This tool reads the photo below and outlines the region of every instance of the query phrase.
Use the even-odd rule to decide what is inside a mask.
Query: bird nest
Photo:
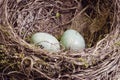
[[[47,80],[103,80],[120,80],[120,0],[93,0],[56,0],[1,0],[0,3],[0,60],[0,78],[4,80],[12,79],[19,80],[40,80],[38,79]],[[46,32],[51,34],[55,36],[59,40],[64,31],[71,28],[76,30],[81,33],[84,37],[86,42],[86,47],[83,51],[77,52],[73,52],[69,50],[65,50],[62,47],[60,52],[54,53],[48,52],[36,46],[31,43],[31,35],[37,32]]]

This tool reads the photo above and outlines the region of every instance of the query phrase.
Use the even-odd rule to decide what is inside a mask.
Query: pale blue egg
[[[85,41],[83,37],[80,33],[75,30],[70,29],[64,32],[62,38],[61,36],[61,41],[60,41],[63,46],[67,49],[69,49],[75,51],[79,51],[85,48]]]
[[[39,32],[40,33],[35,33],[32,37],[32,42],[33,40],[34,44],[41,46],[41,48],[42,48],[50,52],[58,52],[60,50],[60,46],[58,40],[53,36],[51,34]]]

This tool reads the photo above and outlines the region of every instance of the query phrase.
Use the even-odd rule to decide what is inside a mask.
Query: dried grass
[[[60,52],[56,53],[50,53],[41,49],[37,47],[32,44],[30,38],[32,34],[39,31],[43,32],[47,32],[56,36],[58,40],[59,39],[63,32],[67,29],[71,28],[70,26],[75,20],[75,16],[77,16],[81,10],[81,5],[79,1],[80,0],[74,0],[72,1],[66,0],[66,2],[63,0],[4,0],[0,1],[0,16],[1,14],[0,21],[0,56],[0,78],[4,80],[8,79],[19,80],[36,80],[40,79],[57,80],[116,80],[120,79],[120,34],[120,5],[119,0],[115,0],[112,5],[115,7],[110,8],[110,12],[108,16],[112,16],[112,20],[110,17],[110,29],[108,29],[107,33],[103,34],[105,31],[101,29],[93,30],[95,31],[87,30],[90,31],[84,35],[88,34],[88,33],[92,34],[90,36],[88,45],[88,47],[91,41],[96,41],[97,42],[91,44],[93,45],[93,46],[84,50],[80,52],[75,53],[70,51],[61,50]],[[87,2],[83,10],[83,12],[85,8],[86,14],[88,10],[92,9],[88,19],[94,19],[101,15],[101,8],[106,9],[101,2],[111,3],[111,2],[104,0],[97,0],[93,1],[95,5],[94,6],[91,0],[86,0]],[[96,39],[96,35],[106,35],[104,38],[99,40],[98,37]],[[108,27],[107,22],[103,23]],[[100,31],[104,32],[101,34],[98,32]],[[77,29],[79,28],[77,27],[71,27]],[[86,9],[86,5],[88,6]],[[101,27],[104,28],[105,26]],[[88,40],[87,37],[86,40]]]

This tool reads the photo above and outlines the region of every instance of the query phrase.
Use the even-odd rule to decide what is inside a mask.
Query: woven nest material
[[[93,0],[95,1],[89,0],[72,0],[74,1],[66,0],[67,1],[61,0],[1,0],[0,3],[0,78],[4,80],[10,80],[8,79],[19,80],[120,80],[120,0]],[[31,44],[30,36],[36,32],[46,32],[51,34],[55,36],[59,40],[64,31],[70,28],[77,30],[85,37],[86,43],[88,48],[87,48],[80,52],[75,53],[71,51],[61,49],[61,51],[57,53],[51,53],[37,47]],[[102,35],[102,39],[98,39],[97,35]],[[87,14],[87,21],[84,17],[85,13]],[[91,23],[91,19],[94,21]],[[97,29],[96,26],[100,26]],[[112,26],[109,29],[108,26]],[[80,27],[78,26],[83,25]],[[109,21],[108,19],[109,16]]]

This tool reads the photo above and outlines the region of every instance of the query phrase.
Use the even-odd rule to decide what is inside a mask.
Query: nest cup
[[[65,0],[0,0],[0,39],[1,39],[0,44],[0,78],[4,80],[7,79],[18,79],[23,80],[25,79],[30,80],[28,79],[36,80],[40,79],[51,80],[53,79],[58,80],[115,80],[119,80],[120,78],[120,51],[120,14],[120,6],[119,0],[111,1],[113,0],[94,0],[96,1],[88,0],[72,0],[74,1],[69,0],[63,1]],[[53,54],[31,44],[31,35],[37,32],[44,32],[49,33],[55,36],[59,41],[63,33],[66,29],[74,29],[81,33],[84,37],[86,42],[86,49],[80,52],[75,53],[68,50],[61,49],[61,51],[55,54]]]

